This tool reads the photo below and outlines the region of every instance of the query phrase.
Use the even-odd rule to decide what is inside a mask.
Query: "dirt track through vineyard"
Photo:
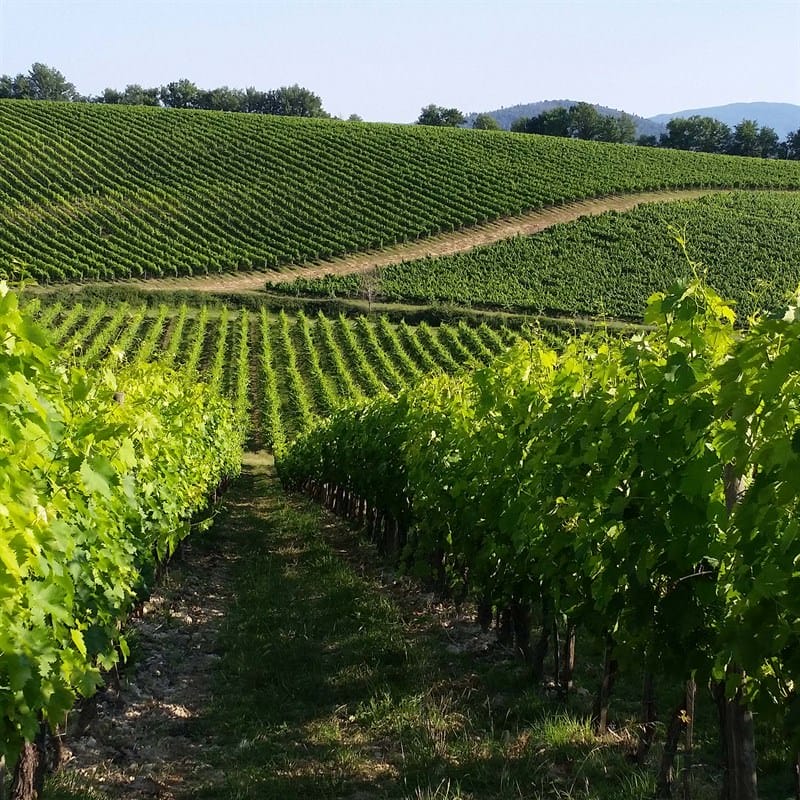
[[[427,781],[427,745],[418,755],[356,719],[360,710],[375,708],[390,695],[427,706],[439,685],[450,687],[459,654],[479,653],[495,662],[516,663],[508,650],[493,648],[494,637],[452,606],[423,593],[409,580],[399,580],[353,528],[324,513],[308,499],[283,494],[267,453],[245,453],[242,476],[232,482],[213,530],[190,538],[128,630],[134,653],[114,686],[104,690],[64,737],[66,766],[52,782],[56,800],[211,800],[406,797],[406,780]],[[465,662],[472,683],[475,665]],[[403,717],[404,732],[415,721]],[[464,709],[450,711],[458,720]]]
[[[266,281],[287,282],[300,277],[311,278],[331,274],[341,275],[361,272],[430,256],[443,256],[466,251],[516,236],[536,234],[554,225],[612,211],[628,211],[641,204],[697,199],[703,196],[736,190],[706,189],[691,189],[648,192],[610,196],[567,203],[496,220],[467,228],[385,248],[381,250],[355,253],[327,261],[301,266],[287,266],[282,271],[227,273],[212,276],[182,277],[124,281],[125,284],[154,291],[185,290],[215,293],[251,292],[262,289]]]

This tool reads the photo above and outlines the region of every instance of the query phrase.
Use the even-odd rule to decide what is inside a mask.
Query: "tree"
[[[457,108],[445,108],[434,104],[430,104],[422,109],[416,124],[432,126],[440,126],[457,127],[464,124],[466,120],[463,114]]]
[[[123,103],[123,93],[118,90],[108,87],[103,90],[102,94],[94,98],[93,102],[101,104],[119,104]]]
[[[758,135],[758,146],[761,158],[775,158],[779,157],[780,151],[780,146],[778,134],[774,129],[768,126],[762,126]]]
[[[126,86],[122,94],[122,104],[132,105],[158,106],[160,102],[159,96],[161,91],[156,87],[144,88],[138,84],[131,84]]]
[[[322,107],[321,98],[309,90],[296,84],[290,86],[268,91],[265,96],[265,113],[284,116],[315,117],[329,117]]]
[[[501,129],[500,125],[494,117],[486,113],[476,115],[472,125],[473,129],[484,130],[499,130]]]
[[[359,280],[359,293],[368,302],[368,313],[372,314],[372,304],[380,294],[381,286],[383,275],[383,270],[379,267],[375,267],[374,269],[361,273]]]
[[[532,118],[528,117],[519,117],[513,121],[510,127],[510,131],[517,133],[529,133],[528,126],[532,123]]]
[[[618,118],[608,117],[615,120],[616,124],[616,137],[615,141],[622,143],[634,143],[636,139],[636,124],[634,118],[630,115],[623,112]]]
[[[14,83],[14,79],[7,75],[2,75],[0,78],[0,99],[12,99],[15,97],[14,90],[15,90]]]
[[[569,110],[569,135],[573,138],[589,140],[594,139],[600,131],[601,121],[601,116],[595,108],[589,103],[581,102],[572,106]]]
[[[634,143],[636,128],[635,122],[631,116],[623,113],[620,117],[600,114],[594,106],[588,103],[582,102],[569,107],[560,106],[543,112],[533,118],[520,118],[512,124],[512,131],[554,136],[600,141]]]
[[[760,156],[759,135],[759,128],[758,123],[754,120],[749,120],[745,119],[735,126],[732,137],[730,151],[732,154],[744,156]]]
[[[27,75],[19,74],[13,80],[12,88],[13,97],[17,99],[36,99],[33,94],[33,88]]]
[[[713,118],[696,115],[686,118],[676,118],[667,122],[667,133],[662,135],[660,143],[662,147],[700,152],[719,153],[727,152],[730,148],[731,132],[727,125]]]
[[[800,160],[800,129],[789,133],[784,143],[785,153],[785,158],[796,160]]]
[[[227,86],[223,86],[209,90],[201,90],[198,94],[196,107],[202,109],[234,112],[243,110],[246,102],[246,97],[243,91],[236,89],[232,89]]]
[[[28,74],[32,98],[37,100],[74,101],[79,97],[74,84],[66,80],[62,73],[56,69],[38,62],[33,64]]]
[[[76,101],[81,99],[73,84],[67,80],[61,72],[44,64],[38,62],[33,64],[27,75],[19,74],[13,79],[7,75],[0,76],[0,98],[23,99],[65,101]]]
[[[543,112],[527,121],[524,130],[528,133],[564,137],[570,136],[569,125],[570,127],[570,111],[565,107],[558,107]]]
[[[160,99],[164,106],[170,108],[197,108],[198,104],[200,91],[196,85],[187,79],[181,79],[161,87],[160,92]]]
[[[363,121],[362,117],[357,114],[353,113],[354,114],[350,114],[346,121],[351,122],[363,122]]]
[[[245,90],[243,111],[249,113],[259,113],[263,114],[268,113],[267,108],[267,93],[263,91],[258,90],[253,87],[249,87]]]

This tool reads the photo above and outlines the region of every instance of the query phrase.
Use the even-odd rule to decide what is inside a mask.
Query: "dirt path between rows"
[[[552,226],[611,211],[628,211],[641,204],[696,199],[703,196],[736,190],[706,189],[644,192],[635,194],[614,195],[562,204],[438,235],[407,243],[394,245],[378,251],[359,252],[327,261],[300,266],[287,266],[282,271],[229,273],[212,276],[183,277],[122,281],[116,283],[153,291],[187,290],[215,293],[251,292],[262,289],[266,281],[285,282],[301,277],[310,278],[331,274],[342,275],[366,271],[425,257],[449,255],[507,239],[517,235],[532,235]],[[95,285],[115,285],[106,282]]]
[[[494,634],[486,633],[462,610],[422,592],[412,580],[398,578],[350,526],[332,517],[306,498],[284,494],[276,478],[271,457],[263,452],[245,454],[242,475],[232,483],[213,530],[187,540],[165,577],[128,628],[133,658],[122,670],[117,685],[102,690],[89,712],[74,716],[63,740],[67,762],[45,792],[45,800],[228,800],[342,798],[365,800],[419,796],[405,782],[427,779],[428,759],[439,759],[426,744],[417,755],[402,747],[402,737],[423,742],[427,716],[371,719],[369,711],[395,697],[400,709],[422,702],[462,723],[461,688],[448,695],[462,673],[476,708],[484,708],[469,657],[520,668],[509,648],[497,648]]]
[[[91,786],[94,798],[169,799],[192,796],[194,787],[224,778],[211,757],[217,746],[201,723],[213,699],[215,671],[221,656],[217,648],[221,624],[236,594],[230,575],[232,562],[240,557],[230,536],[223,535],[191,537],[182,544],[180,551],[170,563],[160,583],[130,623],[126,634],[131,644],[131,661],[124,666],[116,686],[110,681],[80,717],[72,719],[64,740],[69,760],[55,782],[68,792]],[[224,517],[239,525],[262,514],[262,500],[253,489],[266,473],[267,454],[245,454],[244,472],[224,501]]]

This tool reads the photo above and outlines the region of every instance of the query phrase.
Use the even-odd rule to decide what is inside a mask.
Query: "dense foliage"
[[[604,638],[622,669],[643,669],[667,678],[727,681],[729,697],[758,709],[762,722],[783,731],[796,747],[800,742],[800,699],[794,679],[800,672],[800,538],[797,519],[800,508],[800,339],[796,306],[782,317],[754,319],[746,335],[735,335],[733,311],[710,289],[695,279],[651,296],[645,320],[655,327],[623,339],[594,334],[572,338],[558,352],[540,342],[521,342],[489,368],[458,379],[435,378],[399,395],[344,409],[297,440],[279,463],[280,474],[290,488],[336,487],[357,509],[363,501],[408,531],[408,554],[426,569],[437,562],[473,593],[501,607],[510,601],[539,604],[546,619],[565,619]]]
[[[90,696],[100,681],[101,670],[110,668],[127,650],[119,625],[159,560],[164,558],[190,530],[192,516],[205,508],[222,477],[239,470],[243,426],[226,401],[202,383],[182,380],[178,374],[160,366],[137,364],[115,370],[109,366],[88,371],[62,362],[42,330],[18,309],[17,297],[0,281],[0,622],[0,754],[13,763],[24,740],[33,740],[41,722],[53,725],[61,721],[79,695]]]
[[[463,125],[466,121],[464,116],[457,108],[447,108],[431,104],[422,109],[420,114],[416,122],[420,125],[457,127]]]
[[[576,103],[569,106],[557,106],[532,117],[520,117],[511,124],[511,131],[599,141],[637,143],[643,146],[673,148],[682,150],[763,158],[800,159],[800,130],[790,132],[782,143],[773,127],[759,125],[755,120],[743,119],[731,129],[728,125],[712,117],[696,115],[671,119],[666,125],[667,131],[659,136],[643,134],[636,139],[636,120],[626,113],[604,114],[588,103]]]
[[[205,273],[228,269],[268,268],[377,247],[576,198],[670,186],[800,187],[800,163],[756,160],[496,132],[361,123],[139,107],[0,100],[0,270],[12,276],[26,273],[41,281]]]
[[[800,159],[800,129],[789,133],[783,142],[779,141],[778,134],[770,126],[761,126],[754,120],[743,119],[731,129],[727,124],[710,117],[696,115],[686,118],[671,119],[667,124],[667,132],[658,139],[658,146],[713,153],[725,153],[752,157]],[[654,140],[647,144],[654,145]]]
[[[618,115],[602,114],[592,104],[581,102],[567,107],[561,106],[545,111],[534,117],[520,117],[511,126],[511,131],[607,142],[633,143],[636,137],[636,124],[634,118],[624,112]]]
[[[162,86],[144,87],[138,84],[128,84],[123,91],[108,87],[98,96],[82,96],[58,69],[36,62],[26,74],[20,73],[15,76],[0,75],[0,99],[39,100],[154,106],[290,116],[315,117],[329,117],[322,107],[321,97],[296,84],[266,91],[250,87],[244,90],[224,86],[205,90],[186,78],[169,82]]]
[[[552,227],[531,237],[519,237],[457,255],[423,259],[384,268],[375,282],[377,296],[397,302],[447,302],[517,308],[536,312],[599,315],[641,319],[649,295],[672,280],[684,263],[672,229],[687,237],[692,253],[702,253],[709,285],[734,300],[744,317],[758,307],[777,308],[800,281],[800,197],[788,193],[731,193],[690,201],[645,205],[624,213],[611,212]],[[269,291],[297,294],[360,296],[363,282],[362,276],[330,276],[313,280],[300,278],[288,284],[268,284]]]
[[[7,99],[19,99],[61,101],[73,101],[81,99],[74,85],[65,78],[61,72],[40,62],[33,64],[30,70],[25,74],[20,73],[13,77],[9,75],[0,75],[0,98]]]

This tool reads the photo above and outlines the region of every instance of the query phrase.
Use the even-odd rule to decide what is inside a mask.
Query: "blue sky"
[[[85,94],[98,94],[106,85],[122,89],[126,84],[159,85],[185,76],[204,88],[225,85],[266,89],[298,83],[321,95],[326,110],[341,117],[355,112],[367,120],[412,122],[428,102],[475,112],[542,99],[583,99],[644,115],[740,101],[766,100],[800,103],[800,0],[639,0],[561,0],[552,2],[503,0],[213,0],[0,0],[0,73],[23,73],[37,60],[58,68]]]

